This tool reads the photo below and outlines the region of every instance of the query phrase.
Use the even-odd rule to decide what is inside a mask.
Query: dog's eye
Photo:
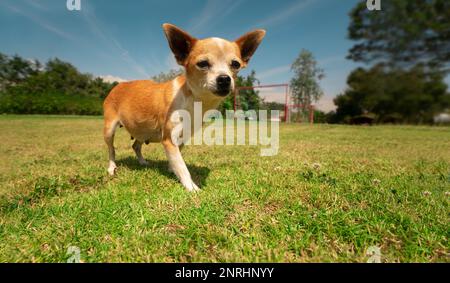
[[[196,65],[201,69],[206,69],[210,67],[210,63],[206,60],[201,60],[203,61],[199,61]]]
[[[241,65],[238,61],[234,60],[231,62],[231,67],[234,69],[238,69],[242,66]]]

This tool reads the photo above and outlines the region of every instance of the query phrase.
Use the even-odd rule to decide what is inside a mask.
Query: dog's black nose
[[[221,75],[217,77],[217,88],[222,90],[227,89],[229,89],[231,84],[231,77],[227,75]]]

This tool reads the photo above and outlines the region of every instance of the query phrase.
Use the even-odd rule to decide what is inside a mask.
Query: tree
[[[356,41],[355,45],[349,50],[348,58],[372,66],[368,69],[359,68],[352,72],[347,79],[348,89],[333,101],[338,107],[332,120],[350,122],[356,118],[363,116],[375,118],[377,122],[393,122],[416,123],[431,122],[434,115],[450,106],[450,99],[444,79],[447,72],[450,56],[450,2],[446,0],[391,0],[382,2],[382,11],[368,11],[365,1],[357,4],[350,14],[351,20],[348,31],[349,38]]]
[[[0,53],[0,89],[4,89],[4,88],[12,85],[16,85],[24,81],[28,77],[37,73],[41,67],[40,61],[34,60],[26,60],[17,55],[10,57],[6,55]]]
[[[309,50],[302,49],[297,59],[292,63],[291,69],[294,73],[294,77],[291,79],[290,86],[295,105],[296,104],[302,104],[305,109],[313,102],[319,100],[323,96],[323,92],[319,84],[319,81],[324,78],[324,73],[322,69],[318,67],[313,55]]]
[[[9,60],[7,56],[1,53],[0,54],[0,91],[5,89],[6,86],[8,82],[7,80],[8,66],[9,68],[8,64]]]
[[[378,64],[368,70],[362,68],[358,68],[349,75],[347,82],[349,88],[342,94],[336,97],[334,102],[338,107],[336,113],[336,121],[349,122],[355,117],[363,115],[369,116],[371,115],[376,116],[376,122],[425,123],[431,122],[435,114],[450,106],[450,96],[447,92],[447,86],[443,81],[443,77],[442,73],[429,73],[424,65],[419,64],[408,70],[398,69],[386,69],[382,64]]]
[[[267,102],[263,101],[261,107],[262,109],[269,110],[274,110],[285,111],[285,104],[277,102]]]
[[[320,110],[314,110],[314,123],[327,123],[328,121],[328,114]]]
[[[244,110],[242,111],[254,110],[258,111],[260,109],[262,101],[259,96],[259,92],[252,88],[248,89],[240,90],[237,97],[238,100],[237,103],[239,105],[239,109]],[[252,87],[260,83],[256,77],[256,73],[253,69],[248,76],[237,76],[235,83],[235,87]],[[227,110],[234,110],[234,94],[230,94],[222,103],[218,109],[223,113]]]
[[[102,113],[102,101],[106,96],[114,85],[103,81],[101,78],[94,78],[91,74],[81,73],[71,64],[60,60],[56,58],[48,61],[44,67],[36,60],[26,60],[17,55],[12,57],[0,54],[0,113],[35,114],[67,114],[98,115]]]
[[[168,73],[161,72],[157,75],[151,77],[151,80],[160,83],[164,82],[169,81],[180,75],[184,73],[185,72],[181,69],[172,69],[167,72]]]
[[[369,11],[366,6],[366,1],[360,1],[350,13],[351,21],[348,31],[349,38],[357,42],[349,52],[348,58],[358,62],[373,63],[384,63],[390,66],[400,67],[414,65],[418,63],[424,63],[433,69],[448,68],[450,57],[450,1],[446,0],[391,0],[382,2],[382,11]]]
[[[238,97],[241,109],[245,111],[254,110],[258,111],[260,107],[261,102],[261,98],[259,96],[259,92],[252,88],[250,89],[245,89],[240,91]],[[256,78],[256,74],[253,69],[250,74],[245,77],[239,75],[235,83],[237,87],[252,87],[260,84],[259,80]]]

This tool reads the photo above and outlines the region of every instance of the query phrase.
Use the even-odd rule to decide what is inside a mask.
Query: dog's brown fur
[[[209,83],[208,76],[216,76],[211,67],[211,71],[200,70],[196,65],[199,60],[206,59],[218,65],[227,63],[231,60],[238,60],[242,67],[238,70],[222,69],[217,72],[228,72],[231,78],[235,79],[239,70],[245,67],[264,36],[265,32],[260,30],[248,33],[234,42],[213,38],[198,40],[173,25],[165,24],[163,27],[172,50],[178,63],[185,68],[185,74],[165,83],[158,83],[147,80],[134,81],[121,83],[112,90],[104,102],[104,139],[109,148],[110,162],[109,172],[112,176],[116,168],[115,164],[114,137],[115,130],[118,125],[122,125],[136,140],[133,146],[140,163],[145,164],[141,151],[142,142],[161,142],[165,148],[171,168],[188,190],[194,190],[199,189],[192,181],[179,152],[179,148],[171,141],[171,132],[175,125],[170,119],[170,115],[175,111],[181,109],[186,110],[192,113],[194,101],[202,102],[203,113],[217,107],[225,97],[216,95],[211,90],[205,87]]]

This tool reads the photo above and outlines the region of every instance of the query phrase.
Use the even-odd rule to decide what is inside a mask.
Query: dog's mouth
[[[229,88],[225,88],[227,89],[217,89],[213,91],[214,94],[218,96],[223,97],[227,96],[231,93],[231,89]]]

